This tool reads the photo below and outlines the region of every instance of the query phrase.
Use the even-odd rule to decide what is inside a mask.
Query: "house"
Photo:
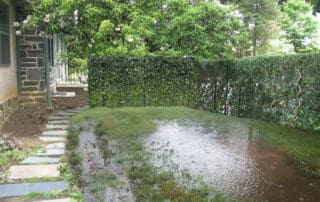
[[[0,129],[3,123],[18,106],[18,93],[17,70],[17,64],[16,43],[15,30],[13,26],[13,22],[15,21],[15,8],[12,1],[8,0],[0,0]]]
[[[8,119],[11,113],[20,106],[39,104],[43,104],[53,108],[54,104],[58,107],[74,107],[78,105],[82,106],[87,104],[87,96],[86,85],[82,85],[80,81],[70,79],[70,74],[67,61],[61,59],[62,53],[66,52],[66,47],[63,34],[54,34],[50,37],[43,37],[41,29],[36,28],[27,30],[17,34],[14,25],[16,21],[21,23],[27,19],[30,13],[26,0],[0,0],[0,129],[4,122]]]

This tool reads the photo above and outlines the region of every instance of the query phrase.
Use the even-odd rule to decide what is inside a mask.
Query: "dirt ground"
[[[31,106],[19,109],[12,114],[9,119],[4,125],[1,132],[4,134],[11,135],[17,137],[29,137],[33,135],[38,134],[42,131],[44,130],[46,122],[47,122],[47,114],[51,112],[51,111],[46,109],[46,107],[42,105],[38,105],[36,106]]]

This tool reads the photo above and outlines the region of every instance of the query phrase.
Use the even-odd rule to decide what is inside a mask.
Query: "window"
[[[0,65],[3,65],[10,64],[10,34],[9,11],[9,6],[2,1],[0,0]]]

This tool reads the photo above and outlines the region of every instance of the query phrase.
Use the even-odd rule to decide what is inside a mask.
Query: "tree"
[[[289,0],[287,3],[283,4],[283,11],[286,15],[283,21],[283,29],[285,32],[284,37],[293,45],[295,52],[304,52],[311,51],[313,47],[312,42],[316,36],[317,32],[317,22],[312,19],[312,9],[311,5],[303,0]]]
[[[189,0],[164,0],[160,1],[130,0],[34,0],[31,4],[32,12],[31,25],[44,27],[47,34],[54,32],[62,32],[68,34],[68,40],[69,50],[79,57],[87,57],[88,54],[93,55],[189,55],[212,58],[231,57],[231,52],[232,44],[236,36],[235,31],[241,29],[239,20],[230,11],[227,7],[222,7],[213,2],[208,3],[204,0],[193,1],[193,3],[189,3]]]
[[[240,10],[244,15],[244,22],[247,24],[254,22],[254,26],[250,33],[250,41],[252,41],[253,51],[260,54],[264,54],[268,52],[269,45],[271,40],[278,38],[280,24],[279,20],[280,16],[280,8],[278,5],[276,0],[238,0],[238,5],[239,3]]]

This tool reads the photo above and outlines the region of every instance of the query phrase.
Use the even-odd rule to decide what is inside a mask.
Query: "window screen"
[[[10,64],[10,34],[9,11],[9,7],[7,4],[0,0],[0,65],[6,64]]]

